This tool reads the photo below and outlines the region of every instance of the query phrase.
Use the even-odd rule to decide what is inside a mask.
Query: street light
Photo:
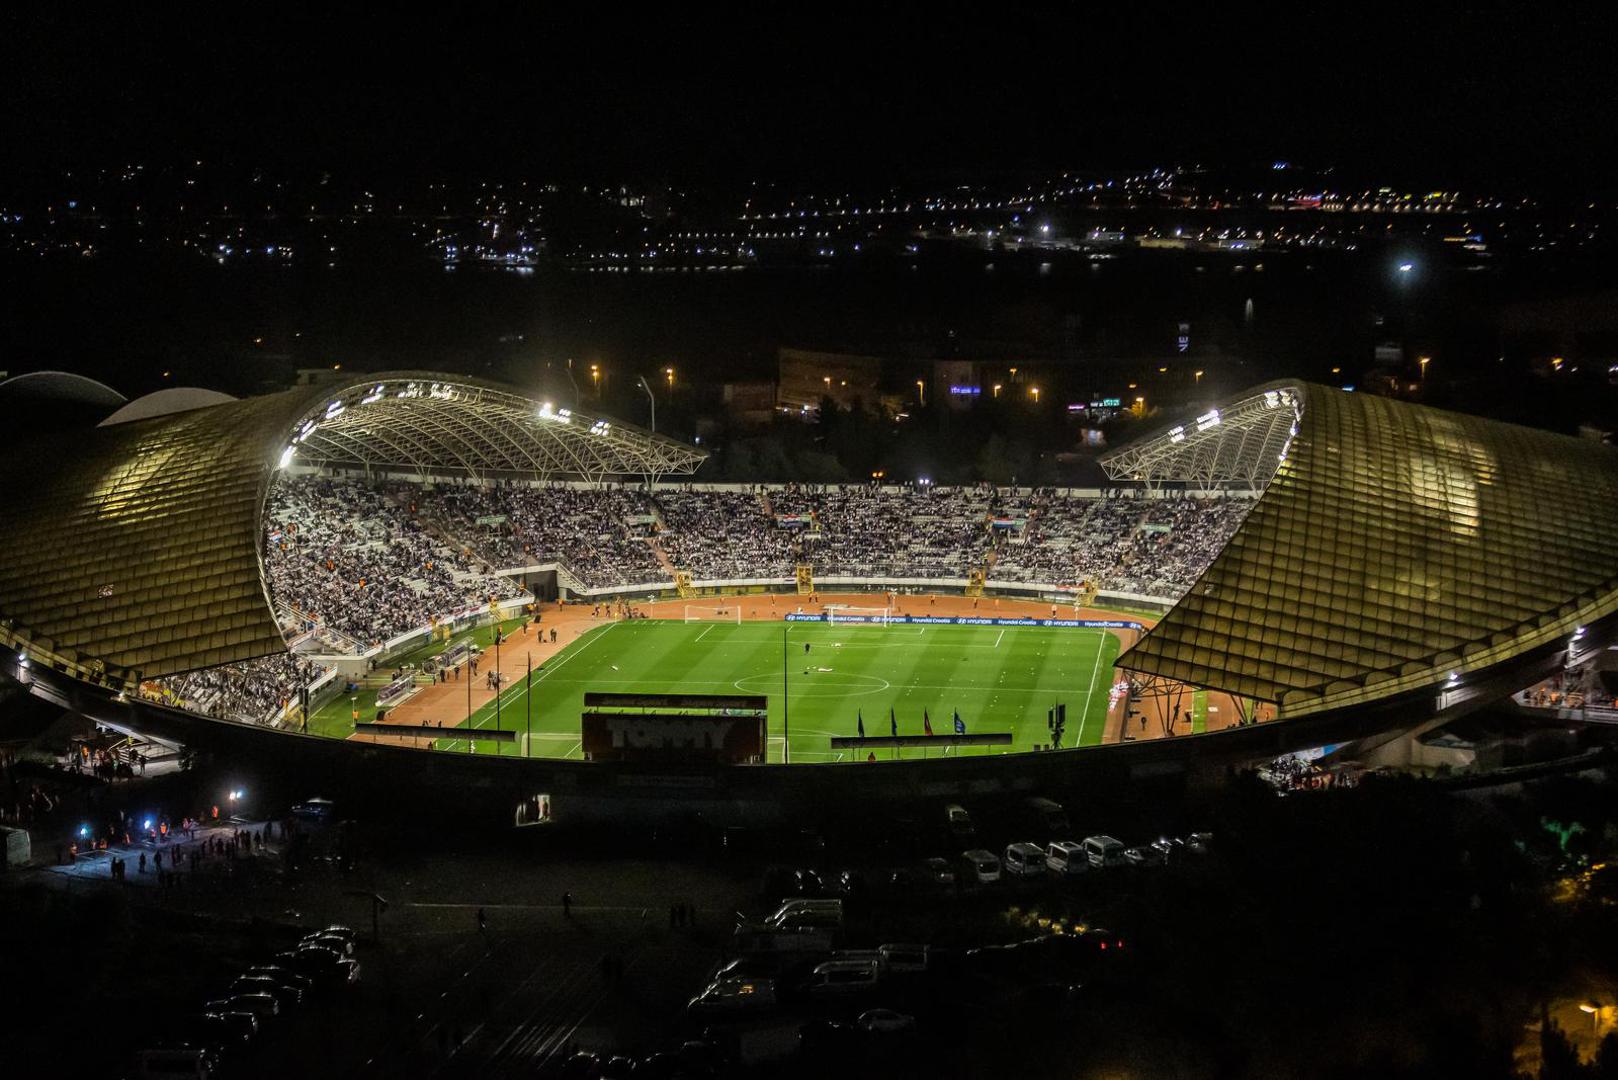
[[[924,381],[918,379],[915,384],[918,389],[918,404],[925,406],[925,385]]]
[[[1040,388],[1037,386],[1033,386],[1030,391],[1032,397],[1037,405],[1040,397]]]
[[[649,385],[643,376],[637,376],[638,383],[649,399],[651,412],[650,417],[650,432],[656,434],[655,404],[655,396],[651,390]]]
[[[664,370],[669,388],[671,394],[674,387],[675,371],[673,367],[666,367]]]
[[[1424,381],[1428,365],[1430,362],[1431,358],[1427,356],[1421,356],[1418,360],[1420,371],[1420,378]]]
[[[601,387],[601,374],[599,364],[591,363],[590,370],[595,394],[599,399]]]
[[[1003,384],[995,383],[992,388],[992,393],[995,398],[998,398],[1003,387]]]

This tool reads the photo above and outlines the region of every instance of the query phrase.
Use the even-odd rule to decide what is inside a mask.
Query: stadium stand
[[[667,581],[667,575],[645,537],[634,534],[629,519],[649,516],[653,509],[643,494],[620,489],[582,489],[563,487],[510,486],[490,488],[450,488],[432,498],[434,509],[448,532],[475,548],[490,564],[504,568],[560,561],[589,589]]]
[[[267,723],[277,718],[296,700],[300,689],[317,679],[325,669],[295,654],[289,653],[236,664],[204,669],[158,680],[158,685],[189,709],[203,714],[252,723]]]
[[[441,539],[422,529],[416,507],[426,492],[410,487],[375,488],[350,480],[284,478],[272,488],[267,510],[263,566],[271,596],[299,613],[369,646],[429,624],[434,618],[489,601],[518,595],[520,590],[512,581],[478,571]]]

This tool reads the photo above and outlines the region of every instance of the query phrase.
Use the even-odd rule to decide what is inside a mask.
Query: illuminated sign
[[[1093,409],[1112,408],[1117,408],[1121,407],[1121,399],[1116,397],[1109,397],[1091,401],[1088,406]]]
[[[963,385],[951,385],[948,392],[953,395],[974,396],[979,395],[981,391],[980,387]]]

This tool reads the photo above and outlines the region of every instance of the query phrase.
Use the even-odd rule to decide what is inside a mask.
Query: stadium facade
[[[207,750],[390,791],[410,782],[486,807],[508,807],[541,791],[585,815],[666,814],[671,796],[697,814],[766,817],[819,807],[832,787],[841,799],[910,799],[970,791],[1068,790],[1084,777],[1185,777],[1314,745],[1443,721],[1506,695],[1611,639],[1618,612],[1618,451],[1579,440],[1397,401],[1293,382],[1271,384],[1110,454],[1102,463],[1116,482],[1177,489],[1260,488],[1264,494],[1198,582],[1117,664],[1135,679],[1218,690],[1272,706],[1278,721],[1218,733],[1011,757],[887,763],[859,773],[828,766],[654,766],[466,756],[317,738],[194,715],[131,693],[143,679],[271,654],[285,648],[260,565],[263,506],[275,471],[296,464],[402,474],[602,480],[690,475],[704,454],[672,440],[463,377],[407,371],[141,419],[18,448],[6,465],[0,525],[9,555],[0,570],[0,666],[38,693],[102,722]]]

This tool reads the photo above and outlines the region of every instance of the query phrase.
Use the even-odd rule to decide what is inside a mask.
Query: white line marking
[[[1087,723],[1093,699],[1096,680],[1099,670],[1100,659],[1104,651],[1105,641],[1104,636],[1098,643],[1096,657],[1089,689],[1086,696],[1084,708],[1074,746],[1082,746],[1084,730]]]
[[[1002,627],[997,636],[994,647],[998,648],[1003,638],[1005,631]]]
[[[709,632],[713,629],[713,624],[708,625],[693,643],[700,642],[706,635]]]
[[[602,628],[602,632],[572,651],[565,652],[553,666],[540,672],[538,679],[533,681],[541,682],[550,677],[554,672],[586,649],[606,636],[607,632],[621,624],[611,623]],[[523,695],[515,695],[512,699],[501,698],[502,711],[512,706],[528,692],[527,680],[523,684]],[[492,710],[480,718],[475,718],[469,730],[476,730],[484,726],[484,722],[493,714]],[[452,747],[461,740],[453,738],[445,749]],[[488,709],[491,703],[485,703],[478,711]]]

